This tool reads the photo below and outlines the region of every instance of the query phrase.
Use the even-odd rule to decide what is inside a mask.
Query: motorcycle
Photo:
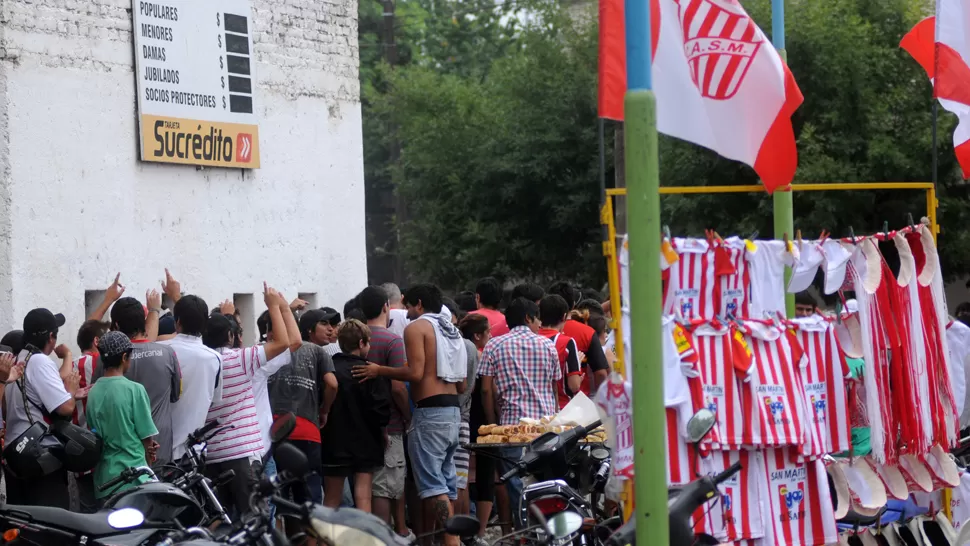
[[[80,514],[52,507],[7,505],[0,513],[0,524],[10,537],[4,536],[6,542],[21,542],[39,545],[88,544],[100,544],[104,541],[114,545],[153,545],[160,537],[174,529],[205,525],[221,519],[229,520],[213,491],[214,483],[203,475],[205,445],[213,436],[230,427],[220,427],[218,422],[212,422],[189,435],[187,454],[169,475],[173,483],[160,482],[152,469],[146,466],[128,468],[115,478],[100,486],[99,491],[109,491],[147,475],[151,481],[117,493],[107,498],[102,509],[94,514]],[[230,471],[219,477],[218,483],[233,478]],[[210,517],[204,507],[209,507]]]
[[[561,537],[555,542],[562,544],[576,539],[578,544],[597,544],[621,523],[619,518],[608,518],[598,509],[609,476],[610,464],[610,450],[601,446],[580,446],[579,442],[600,425],[599,419],[587,426],[579,426],[561,433],[546,433],[531,442],[519,460],[515,462],[513,468],[501,477],[502,483],[516,476],[531,475],[538,481],[523,488],[519,509],[515,510],[516,529],[535,527],[540,513],[543,520],[567,511],[578,514],[585,521],[574,537]],[[544,527],[538,526],[538,531],[545,534]]]
[[[680,488],[675,487],[668,490],[668,502],[670,541],[670,546],[713,546],[720,543],[717,539],[709,535],[694,532],[692,517],[697,510],[709,502],[720,498],[718,487],[742,469],[740,461],[719,474],[701,477]],[[687,422],[688,440],[695,445],[695,453],[703,439],[716,424],[716,416],[710,410],[701,409]],[[636,542],[635,519],[631,519],[618,528],[607,540],[605,546],[634,546]]]
[[[219,521],[228,524],[232,522],[214,492],[215,488],[233,478],[233,470],[224,471],[215,482],[204,476],[206,444],[216,435],[233,427],[221,425],[215,420],[190,434],[186,442],[186,453],[178,464],[170,464],[163,467],[161,482],[150,468],[142,466],[127,469],[118,476],[99,487],[100,491],[109,491],[123,484],[132,482],[147,474],[152,481],[118,493],[108,498],[104,505],[105,509],[133,508],[142,512],[148,521],[161,522],[176,522],[183,527],[208,526]]]
[[[295,427],[296,421],[294,414],[286,414],[275,419],[270,432],[272,442],[270,448],[261,461],[264,466],[271,457],[276,459],[278,472],[272,479],[263,475],[250,497],[250,516],[231,525],[223,525],[213,531],[199,526],[181,529],[170,533],[156,546],[173,546],[177,544],[190,544],[197,546],[224,544],[235,546],[261,545],[266,546],[286,546],[290,544],[282,534],[273,528],[273,521],[266,506],[266,501],[272,498],[274,502],[285,500],[275,496],[282,487],[305,476],[309,465],[305,455],[298,449],[290,444],[282,443],[290,434]]]

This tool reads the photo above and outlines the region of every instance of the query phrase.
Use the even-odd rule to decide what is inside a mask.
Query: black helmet
[[[61,442],[62,447],[52,449],[52,453],[57,457],[68,471],[77,472],[86,472],[92,470],[97,465],[101,458],[103,443],[101,438],[93,432],[87,429],[62,420],[55,420],[51,426],[53,434]]]
[[[27,480],[39,478],[49,474],[61,468],[63,464],[54,454],[52,449],[41,445],[42,439],[48,435],[47,427],[42,423],[34,423],[23,433],[4,448],[3,454],[7,468],[19,478]]]

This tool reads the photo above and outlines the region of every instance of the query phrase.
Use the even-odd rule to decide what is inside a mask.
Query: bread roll
[[[478,434],[481,436],[487,436],[491,434],[496,425],[481,425],[478,430]]]

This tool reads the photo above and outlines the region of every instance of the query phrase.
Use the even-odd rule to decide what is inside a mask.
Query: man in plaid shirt
[[[490,424],[517,425],[522,417],[536,419],[558,413],[557,385],[562,376],[558,354],[553,342],[537,334],[540,326],[538,307],[535,302],[522,298],[517,298],[510,304],[505,313],[510,332],[489,341],[483,350],[479,370],[482,382],[481,392],[486,422]],[[518,509],[522,488],[521,480],[514,478],[507,483],[514,510]],[[522,452],[522,448],[508,448],[502,452],[504,457],[517,461]],[[511,466],[505,461],[501,461],[502,471],[506,472]]]

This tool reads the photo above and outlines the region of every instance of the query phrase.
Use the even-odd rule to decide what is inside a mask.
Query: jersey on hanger
[[[820,316],[792,320],[802,353],[800,372],[802,380],[808,418],[805,426],[811,426],[821,443],[812,445],[810,449],[803,450],[803,454],[813,456],[828,453],[840,453],[850,448],[850,435],[845,378],[848,374],[848,368],[844,356],[839,348],[835,329],[828,320]]]
[[[823,546],[837,541],[838,535],[832,502],[824,463],[819,459],[799,462],[798,448],[771,448],[764,451],[767,490],[763,493],[770,520],[765,529],[765,545],[802,546]]]
[[[764,489],[765,471],[763,453],[756,451],[715,451],[699,460],[701,475],[712,476],[724,471],[736,462],[740,462],[743,468],[731,478],[719,486],[720,497],[715,505],[713,501],[704,507],[702,513],[695,517],[695,532],[708,534],[723,542],[730,542],[764,537],[765,531],[764,516],[766,512],[762,496]]]
[[[717,290],[717,310],[719,315],[726,317],[745,318],[750,316],[749,302],[750,298],[750,274],[744,241],[737,237],[733,237],[719,243],[715,251],[715,271]]]
[[[706,408],[714,412],[717,420],[714,428],[705,441],[717,449],[727,449],[738,448],[742,443],[746,422],[742,411],[741,396],[739,389],[738,373],[735,367],[732,334],[732,329],[728,326],[705,323],[693,328],[691,333],[696,354],[700,389],[692,389],[693,410]]]
[[[664,297],[664,314],[678,316],[688,319],[692,318],[713,319],[715,314],[714,295],[715,289],[714,264],[714,253],[707,241],[693,238],[676,238],[673,244],[679,255],[679,259],[668,266],[667,272],[669,276]]]
[[[744,445],[757,447],[788,445],[801,446],[805,439],[804,394],[801,388],[801,380],[795,369],[791,345],[788,337],[776,326],[748,320],[744,326],[749,330],[747,338],[752,349],[753,363],[750,380],[742,384],[742,404],[745,421],[748,425],[742,439]]]

